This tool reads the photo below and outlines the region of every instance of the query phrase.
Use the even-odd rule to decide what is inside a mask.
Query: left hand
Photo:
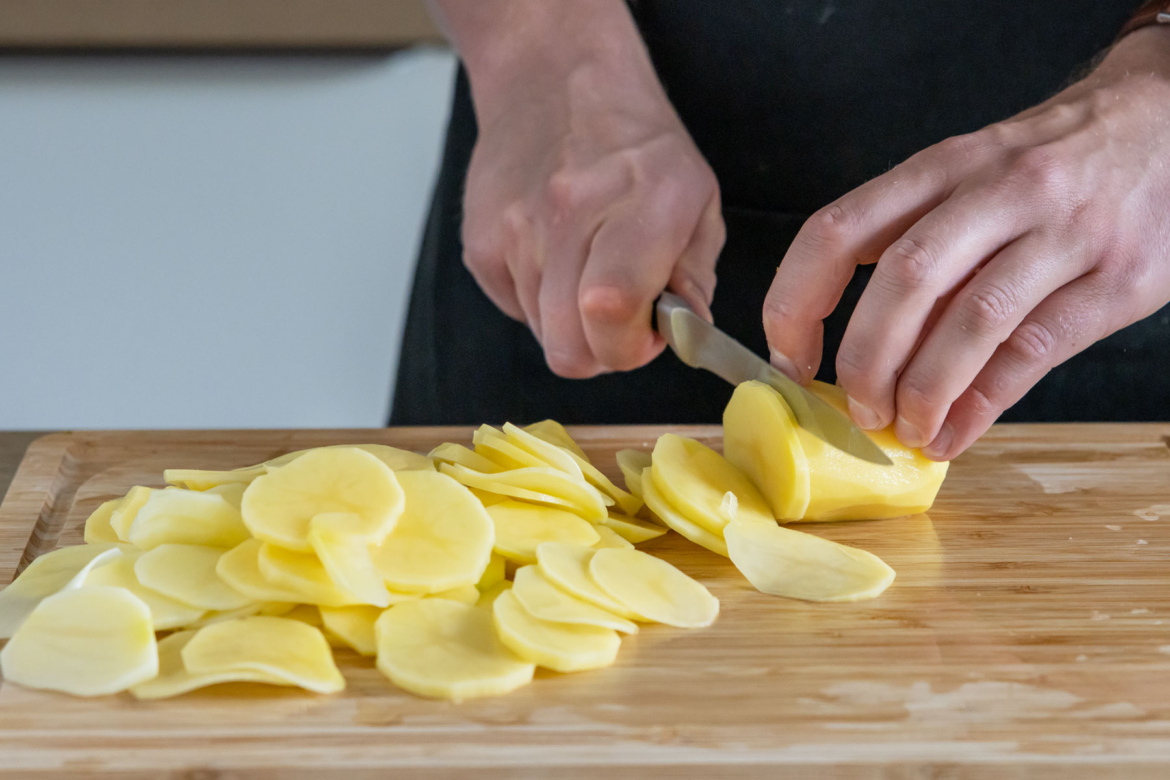
[[[1170,301],[1170,29],[1149,27],[1127,35],[1091,75],[1029,111],[974,133],[944,140],[825,207],[805,224],[780,265],[764,306],[764,322],[775,365],[803,382],[813,378],[820,358],[823,319],[834,309],[857,264],[878,263],[852,315],[837,356],[837,378],[849,395],[851,416],[862,428],[875,429],[894,423],[898,439],[940,461],[960,454],[1049,370],[1100,339],[1154,312]]]

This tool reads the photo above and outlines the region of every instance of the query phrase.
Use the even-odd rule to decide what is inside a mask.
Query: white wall
[[[391,56],[120,57],[0,58],[0,429],[72,428],[377,426],[385,423],[413,262],[445,127],[454,61],[447,51],[419,50]]]

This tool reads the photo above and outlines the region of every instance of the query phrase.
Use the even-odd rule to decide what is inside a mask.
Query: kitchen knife
[[[808,432],[836,448],[861,459],[880,465],[893,465],[885,453],[845,415],[773,367],[746,347],[698,316],[683,299],[671,293],[663,293],[656,305],[657,329],[684,364],[710,371],[735,386],[751,380],[761,381],[777,390],[791,409],[798,424]]]

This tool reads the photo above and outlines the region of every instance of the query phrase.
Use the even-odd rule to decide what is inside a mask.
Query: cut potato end
[[[81,586],[92,569],[102,565],[123,554],[121,546],[110,544],[91,544],[64,547],[39,556],[9,585],[0,590],[0,639],[8,639],[44,599],[64,590]]]
[[[753,586],[764,593],[809,601],[826,602],[854,601],[877,597],[894,581],[895,573],[884,561],[870,553],[771,523],[748,522],[735,520],[724,530],[731,559]]]
[[[493,604],[494,621],[501,641],[521,658],[537,665],[560,672],[573,672],[606,667],[614,664],[620,645],[620,638],[614,630],[593,625],[549,622],[535,617],[519,602],[513,590],[501,594]]]
[[[520,602],[534,617],[550,622],[598,626],[629,634],[638,633],[638,625],[633,622],[575,597],[553,584],[544,574],[539,566],[526,566],[517,570],[513,589]]]
[[[92,569],[86,577],[81,588],[100,587],[114,587],[123,588],[137,597],[149,608],[154,631],[162,631],[185,627],[204,616],[208,610],[192,606],[162,594],[141,584],[138,579],[135,570],[136,562],[144,553],[136,551],[115,558]]]
[[[103,503],[87,517],[84,528],[84,540],[86,544],[104,544],[117,543],[121,541],[111,525],[111,519],[114,511],[122,499],[114,499]]]
[[[722,535],[717,535],[687,518],[665,500],[658,492],[651,475],[651,468],[646,468],[643,477],[644,499],[648,508],[670,528],[691,541],[717,554],[727,557],[727,547]]]
[[[541,505],[512,500],[508,500],[486,508],[495,528],[494,550],[499,555],[522,564],[536,563],[536,547],[545,542],[559,542],[584,546],[592,546],[600,541],[599,529],[573,513]]]
[[[611,548],[624,549],[633,549],[634,545],[608,526],[604,525],[597,525],[595,529],[599,535],[599,541],[592,546],[597,549]]]
[[[597,550],[575,545],[548,542],[540,545],[537,550],[537,557],[541,571],[552,583],[570,595],[626,619],[640,619],[639,615],[601,589],[589,574],[590,562]]]
[[[697,628],[712,625],[719,611],[719,601],[701,584],[664,560],[637,550],[606,549],[598,551],[589,562],[589,573],[597,584],[606,594],[646,620],[684,628]]]
[[[163,544],[137,557],[134,563],[134,572],[139,583],[149,589],[194,608],[203,610],[228,611],[241,609],[253,603],[251,599],[228,586],[215,572],[220,557],[227,551],[222,548],[183,544]]]
[[[665,534],[668,530],[661,525],[630,516],[611,513],[602,524],[630,543],[637,544],[657,538]]]
[[[364,656],[375,656],[377,649],[375,637],[374,624],[385,610],[367,604],[348,607],[334,608],[324,607],[320,608],[320,613],[325,629],[338,638],[347,646]]]
[[[355,527],[360,527],[361,518],[356,515],[347,513],[322,513],[311,519],[308,540],[332,583],[344,593],[351,594],[362,603],[384,608],[390,605],[392,598],[379,571],[373,562],[372,549],[360,533],[353,533]]]
[[[185,669],[194,674],[212,674],[240,671],[248,671],[262,673],[317,693],[334,693],[344,689],[345,681],[335,664],[329,644],[319,629],[299,621],[276,617],[254,616],[214,624],[200,629],[180,651]]]
[[[182,650],[196,634],[195,629],[174,633],[158,641],[158,675],[134,686],[129,690],[137,699],[146,700],[169,698],[202,688],[224,683],[245,682],[281,685],[291,685],[287,681],[262,672],[240,669],[211,673],[194,674],[186,669],[182,660]]]
[[[651,474],[655,488],[662,497],[692,522],[717,535],[727,523],[727,518],[720,510],[726,493],[731,492],[737,495],[740,513],[768,520],[774,519],[768,504],[747,476],[718,453],[695,440],[672,434],[666,434],[659,438],[653,453]]]
[[[536,665],[521,659],[501,642],[493,623],[493,616],[488,610],[443,599],[424,599],[391,607],[374,623],[377,646],[377,668],[399,687],[422,696],[460,701],[475,697],[505,694],[531,682]]]
[[[158,655],[149,607],[132,593],[118,587],[89,587],[66,590],[45,599],[34,609],[0,653],[0,671],[6,681],[34,688],[54,690],[85,697],[113,694],[154,677],[158,670]]]
[[[141,549],[151,549],[162,544],[182,544],[229,548],[239,544],[249,536],[239,509],[228,496],[218,492],[202,492],[177,488],[153,491],[137,512],[128,530],[127,537],[130,542]]]

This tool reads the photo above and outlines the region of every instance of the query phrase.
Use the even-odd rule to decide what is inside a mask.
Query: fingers
[[[697,313],[709,322],[714,322],[710,309],[713,300],[716,284],[715,266],[726,240],[726,228],[722,213],[720,194],[717,187],[704,209],[690,242],[680,257],[669,282],[668,288],[686,300]]]

